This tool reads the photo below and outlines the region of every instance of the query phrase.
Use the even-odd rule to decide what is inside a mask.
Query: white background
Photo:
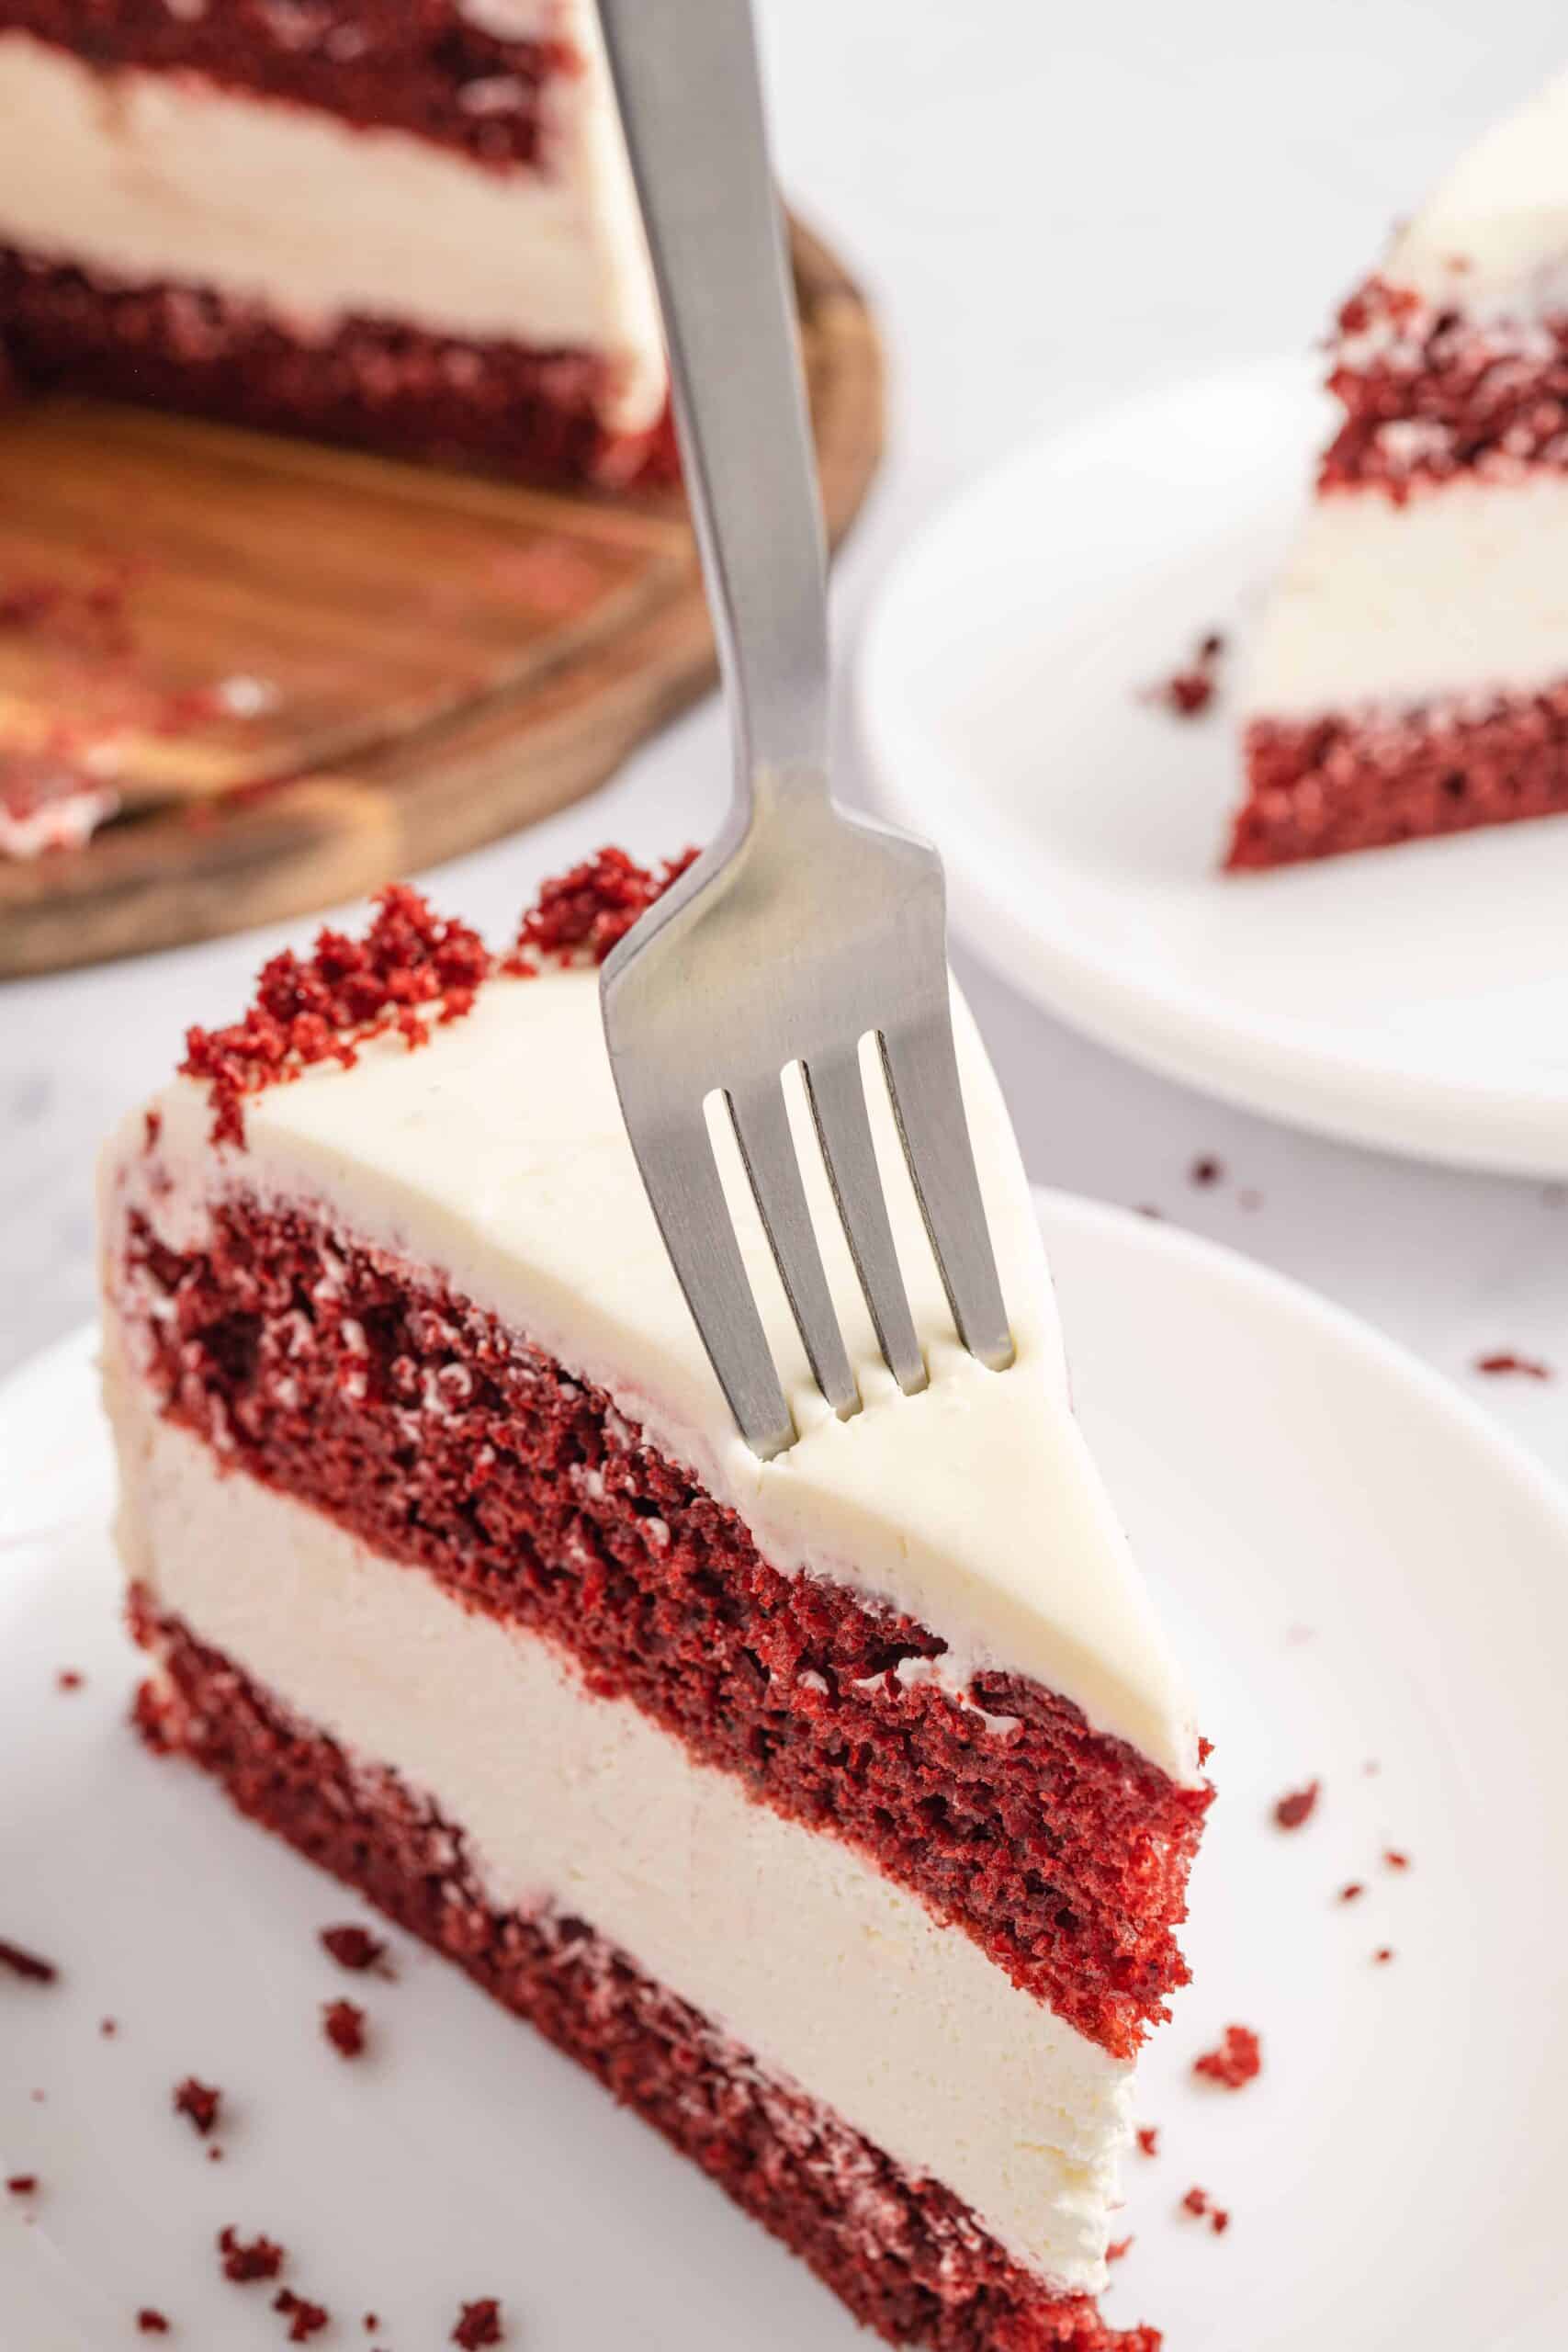
[[[886,564],[945,498],[1034,431],[1132,390],[1254,354],[1303,347],[1374,255],[1389,224],[1471,135],[1568,59],[1568,34],[1546,0],[1316,0],[1310,9],[1242,0],[1104,0],[1082,12],[1041,0],[764,0],[784,175],[799,208],[829,232],[876,299],[889,345],[894,401],[890,460],[837,582],[838,638],[847,662]],[[1301,1277],[1415,1346],[1568,1471],[1568,1206],[1538,1185],[1429,1170],[1322,1142],[1213,1103],[1119,1062],[1029,1008],[958,950],[955,959],[1008,1087],[1032,1175],[1112,1202],[1145,1204]],[[117,1113],[168,1073],[186,1023],[236,1012],[270,933],[0,991],[0,1369],[14,1363],[92,1309],[90,1166],[97,1139]],[[537,878],[608,839],[651,856],[710,831],[727,777],[722,720],[712,704],[636,759],[614,786],[567,816],[441,875],[438,899],[504,933]],[[1561,1367],[1557,1384],[1479,1379],[1471,1360],[1496,1348],[1539,1355]],[[1198,1190],[1187,1170],[1207,1153],[1224,1162],[1224,1182]],[[864,775],[844,724],[841,783],[859,794]]]

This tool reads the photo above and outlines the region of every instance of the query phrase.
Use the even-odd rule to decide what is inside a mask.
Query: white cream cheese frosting
[[[199,1247],[214,1200],[230,1192],[313,1209],[329,1227],[424,1268],[612,1396],[618,1410],[739,1514],[773,1566],[825,1576],[906,1610],[950,1645],[943,1672],[960,1685],[981,1666],[1023,1673],[1080,1705],[1094,1728],[1124,1738],[1179,1782],[1199,1777],[1190,1701],[1070,1406],[1062,1340],[1034,1210],[999,1090],[965,1009],[954,1004],[965,1101],[1018,1355],[1006,1373],[987,1371],[959,1345],[898,1150],[885,1091],[870,1095],[900,1251],[931,1378],[923,1393],[904,1397],[882,1363],[818,1164],[807,1174],[864,1408],[840,1422],[818,1394],[737,1165],[726,1169],[748,1263],[801,1435],[771,1463],[755,1458],[735,1429],[660,1242],[621,1121],[604,1046],[594,973],[574,970],[487,983],[471,1012],[415,1051],[380,1040],[348,1071],[323,1065],[246,1104],[246,1148],[213,1149],[206,1090],[180,1079],[156,1098],[162,1133],[150,1159],[140,1113],[126,1125],[107,1163],[106,1229],[134,1201],[172,1248]]]
[[[1129,2124],[1133,2071],[1019,1989],[975,1944],[839,1838],[812,1831],[751,1801],[732,1775],[703,1766],[628,1702],[590,1695],[570,1662],[542,1638],[463,1608],[429,1578],[387,1562],[316,1512],[242,1476],[226,1476],[206,1445],[157,1416],[141,1382],[122,1378],[111,1353],[108,1389],[122,1460],[121,1539],[129,1567],[164,1609],[297,1715],[370,1766],[390,1762],[405,1784],[460,1826],[486,1900],[497,1909],[577,1915],[735,2040],[773,2077],[800,2087],[910,2171],[940,2177],[1014,2258],[1063,2290],[1095,2292],[1104,2284],[1103,2250]],[[265,1560],[266,1575],[234,1576],[235,1559]]]
[[[581,51],[581,65],[547,82],[541,167],[499,169],[396,128],[354,126],[321,109],[220,87],[196,75],[94,66],[23,31],[0,31],[0,242],[42,259],[80,267],[112,287],[156,284],[205,288],[270,314],[300,339],[327,338],[349,314],[407,324],[438,335],[593,353],[608,366],[605,423],[628,433],[650,428],[662,410],[668,383],[656,297],[593,9],[579,0],[554,16]]]
[[[1438,309],[1456,308],[1478,322],[1523,322],[1568,310],[1568,72],[1562,73],[1513,113],[1490,128],[1449,173],[1394,243],[1380,276]]]

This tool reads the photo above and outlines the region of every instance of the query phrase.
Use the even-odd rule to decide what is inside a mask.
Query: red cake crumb
[[[0,1966],[24,1980],[43,1984],[55,1983],[59,1974],[58,1966],[14,1943],[0,1939]]]
[[[388,1974],[386,1943],[359,1925],[345,1925],[321,1929],[318,1939],[338,1964],[350,1973],[360,1973],[374,1970],[382,1974]]]
[[[325,2307],[306,2299],[286,2287],[275,2297],[272,2309],[290,2317],[287,2341],[297,2344],[305,2342],[330,2325],[330,2313]]]
[[[1228,2211],[1215,2205],[1209,2192],[1200,2187],[1188,2189],[1181,2201],[1181,2210],[1196,2218],[1207,2218],[1214,2233],[1223,2234],[1229,2227],[1231,2216]]]
[[[28,2174],[18,2174],[8,2177],[6,2184],[8,2192],[13,2196],[28,2197],[36,2193],[39,2187],[38,2176]]]
[[[1212,1187],[1222,1181],[1225,1172],[1223,1161],[1212,1155],[1204,1155],[1194,1159],[1190,1168],[1189,1180],[1195,1187],[1205,1188]]]
[[[374,2333],[378,2329],[380,2323],[378,2315],[374,2312],[364,2314],[363,2324],[366,2333]]]
[[[1261,2052],[1258,2035],[1244,2026],[1226,2026],[1220,2046],[1199,2056],[1194,2062],[1193,2073],[1229,2090],[1236,2090],[1255,2079],[1261,2072]]]
[[[168,2335],[171,2331],[171,2323],[162,2312],[152,2307],[143,2307],[136,2313],[136,2324],[139,2332],[147,2335]]]
[[[504,2338],[498,2299],[487,2298],[463,2304],[450,2340],[464,2352],[483,2352],[483,2348],[500,2345]]]
[[[1116,2264],[1124,2258],[1136,2241],[1132,2234],[1122,2240],[1111,2242],[1107,2246],[1105,2257],[1107,2264]]]
[[[365,2048],[367,2021],[365,2011],[353,2002],[340,1998],[322,2005],[322,2026],[326,2037],[344,2058],[354,2059],[362,2054]]]
[[[193,2075],[186,2078],[174,2091],[173,2101],[175,2111],[186,2117],[199,2135],[205,2137],[210,2133],[218,2120],[223,2096],[219,2088],[202,2083]]]
[[[106,2017],[100,2020],[99,2030],[101,2038],[113,2038],[118,2033],[118,2022],[113,2017]]]
[[[1153,2158],[1158,2154],[1159,2135],[1159,2127],[1139,2127],[1136,2132],[1136,2143],[1142,2154],[1146,2157]]]
[[[1217,667],[1224,650],[1224,639],[1219,632],[1210,632],[1200,640],[1189,663],[1145,691],[1144,698],[1183,718],[1196,717],[1209,707],[1217,694]]]
[[[1339,1890],[1337,1900],[1342,1904],[1348,1904],[1359,1899],[1365,1892],[1364,1885],[1361,1882],[1349,1882]]]
[[[286,2251],[281,2245],[260,2233],[248,2244],[241,2240],[233,2227],[230,2225],[221,2229],[217,2240],[224,2277],[234,2283],[243,2284],[276,2278],[287,2257]]]
[[[224,2148],[220,2144],[214,2144],[207,2150],[207,2160],[210,2163],[217,2163],[222,2161],[224,2157]]]
[[[694,847],[653,872],[639,865],[619,848],[605,848],[593,858],[543,885],[536,905],[522,920],[510,963],[513,969],[526,968],[533,956],[553,956],[565,964],[582,956],[600,964],[639,918],[694,862],[698,854]]]
[[[427,1042],[433,1026],[451,1023],[470,1012],[479,985],[496,971],[530,972],[534,952],[602,961],[615,943],[694,859],[694,849],[650,872],[616,849],[611,848],[543,886],[536,905],[523,917],[513,954],[499,965],[473,928],[436,915],[420,894],[402,884],[380,893],[371,922],[361,940],[323,927],[308,958],[285,950],[263,966],[252,1004],[239,1020],[217,1030],[191,1027],[180,1072],[206,1084],[214,1114],[213,1142],[243,1145],[243,1102],[266,1087],[297,1080],[305,1069],[331,1060],[352,1068],[362,1046],[395,1031],[411,1048]]]
[[[1383,1947],[1377,1950],[1373,1955],[1374,1962],[1381,1965],[1390,1963],[1395,1956],[1393,1948]]]
[[[1289,1793],[1278,1800],[1273,1809],[1273,1819],[1281,1830],[1294,1830],[1304,1825],[1315,1809],[1321,1791],[1321,1783],[1316,1779],[1300,1791]]]
[[[84,1687],[85,1677],[79,1670],[68,1668],[58,1671],[56,1678],[57,1688],[62,1692],[73,1692]]]
[[[1552,1378],[1551,1367],[1543,1362],[1509,1351],[1498,1351],[1475,1358],[1474,1368],[1480,1374],[1491,1375],[1519,1375],[1544,1382]]]
[[[1410,1867],[1410,1860],[1408,1855],[1402,1851],[1391,1849],[1384,1851],[1382,1859],[1385,1865],[1388,1869],[1398,1871],[1406,1871]]]

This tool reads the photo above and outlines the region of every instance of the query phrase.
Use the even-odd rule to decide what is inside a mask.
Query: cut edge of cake
[[[122,1531],[135,1629],[156,1662],[141,1707],[148,1736],[215,1770],[235,1801],[460,1961],[694,2155],[892,2341],[967,2347],[1155,2342],[1104,2335],[1095,2314],[1137,2045],[1186,1972],[1173,1938],[1208,1795],[1188,1703],[1087,1454],[1051,1437],[1072,1422],[1033,1211],[984,1054],[964,1025],[964,1080],[1025,1369],[970,1382],[939,1297],[910,1267],[932,1363],[931,1404],[876,1393],[869,1330],[853,1334],[868,1401],[852,1423],[806,1427],[787,1510],[733,1438],[641,1195],[604,1062],[592,963],[663,882],[611,854],[558,885],[509,957],[491,960],[400,892],[382,907],[380,952],[332,938],[310,965],[282,958],[245,1022],[192,1037],[189,1069],[110,1146],[104,1170],[107,1393],[124,1462]],[[985,1502],[1037,1422],[1048,1469],[1023,1506],[1065,1485],[1077,1505],[1009,1544],[1005,1510],[967,1554],[934,1464]],[[752,1926],[792,1915],[754,1973],[722,1931],[739,1882]],[[1100,1616],[1069,1590],[1055,1651],[1042,1639],[1069,1546],[1098,1573]],[[555,1250],[558,1284],[591,1295],[572,1334],[540,1281]],[[1145,1707],[1137,1738],[1094,1719],[1117,1687]],[[673,2076],[688,2063],[708,2086],[690,2115],[672,2111]],[[439,1901],[422,1868],[397,1884],[398,1857],[446,1857]],[[353,1792],[357,1843],[344,1832],[321,1775]],[[665,1902],[636,1856],[679,1855]],[[559,1851],[516,1838],[520,1820],[558,1822]],[[863,1438],[898,1419],[908,1434],[897,1456]],[[913,1563],[871,1540],[901,1520]],[[1023,1418],[991,1419],[1010,1381]],[[367,1170],[399,1178],[372,1204]],[[1088,1672],[1097,1645],[1120,1671]]]

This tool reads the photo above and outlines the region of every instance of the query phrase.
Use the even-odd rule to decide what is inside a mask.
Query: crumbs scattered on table
[[[73,1668],[62,1668],[56,1674],[56,1687],[62,1693],[75,1692],[84,1687],[85,1679],[82,1671]]]
[[[462,2304],[450,2341],[464,2352],[484,2352],[484,2348],[500,2345],[504,2337],[499,2299],[486,2298]]]
[[[1261,2047],[1258,2034],[1245,2026],[1232,2025],[1226,2027],[1217,2048],[1201,2053],[1193,2063],[1193,2074],[1230,2091],[1239,2090],[1262,2072]]]
[[[1473,1368],[1479,1374],[1495,1376],[1521,1375],[1542,1383],[1552,1378],[1551,1368],[1542,1361],[1527,1357],[1510,1351],[1500,1351],[1474,1358]]]
[[[1137,2129],[1135,2137],[1138,2148],[1145,2157],[1153,2158],[1158,2154],[1159,2127],[1145,2126]]]
[[[21,2198],[35,2196],[39,2188],[39,2177],[34,2174],[18,2174],[7,2177],[6,2184],[7,2192],[13,2196]]]
[[[389,1977],[392,1973],[388,1961],[388,1948],[384,1940],[376,1937],[361,1926],[350,1924],[322,1928],[319,1935],[319,1941],[340,1966],[353,1973],[373,1970]]]
[[[1224,2234],[1230,2225],[1230,2211],[1214,2204],[1210,2192],[1196,2186],[1186,2192],[1181,2201],[1181,2210],[1191,2216],[1207,2219],[1215,2234]]]
[[[1225,1173],[1224,1163],[1214,1155],[1202,1155],[1193,1159],[1189,1168],[1189,1180],[1195,1187],[1210,1188],[1223,1181]]]
[[[353,2002],[340,1998],[322,2005],[322,2029],[327,2038],[344,2059],[355,2059],[362,2054],[366,2046],[367,2020],[365,2011]]]
[[[1303,1826],[1314,1812],[1321,1792],[1321,1782],[1315,1779],[1300,1790],[1281,1796],[1273,1806],[1273,1820],[1280,1830],[1292,1831]]]
[[[326,2308],[298,2294],[294,2290],[284,2287],[274,2299],[272,2308],[290,2318],[287,2341],[295,2344],[304,2343],[330,2325],[330,2313]]]
[[[1409,1855],[1400,1850],[1388,1848],[1384,1852],[1382,1858],[1385,1867],[1390,1870],[1402,1872],[1408,1871],[1411,1866]]]
[[[171,2331],[171,2322],[162,2311],[154,2307],[145,2306],[139,2310],[136,2315],[136,2324],[138,2331],[145,2335],[168,2335]]]
[[[172,2096],[175,2111],[187,2118],[198,2134],[205,2137],[210,2134],[218,2120],[222,2102],[222,2092],[216,2086],[206,2085],[191,2075],[176,2086]]]
[[[249,2243],[241,2240],[232,2225],[227,2225],[220,2233],[217,2241],[224,2277],[236,2285],[276,2278],[287,2257],[284,2247],[261,2233]]]
[[[111,2016],[106,2016],[100,2020],[99,2029],[100,2038],[112,2039],[118,2035],[118,2028],[117,2019]]]
[[[1384,1965],[1391,1963],[1395,1955],[1392,1947],[1378,1948],[1373,1956],[1374,1964]]]
[[[1117,2263],[1124,2258],[1135,2242],[1134,2238],[1132,2234],[1121,2240],[1110,2243],[1107,2246],[1105,2259],[1108,2265]]]
[[[1358,1900],[1364,1894],[1365,1890],[1363,1883],[1357,1881],[1352,1881],[1341,1887],[1338,1893],[1337,1899],[1340,1904],[1348,1904]]]

